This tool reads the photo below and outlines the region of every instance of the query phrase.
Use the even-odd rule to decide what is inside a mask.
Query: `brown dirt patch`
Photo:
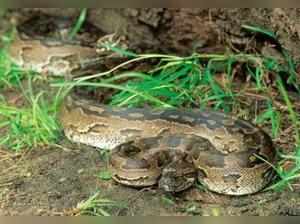
[[[96,176],[102,170],[106,170],[106,162],[95,149],[86,146],[63,143],[64,147],[68,151],[56,147],[45,149],[37,149],[21,156],[3,153],[1,158],[6,160],[0,164],[0,170],[7,170],[6,174],[2,173],[0,180],[0,215],[73,215],[78,213],[76,207],[81,201],[86,200],[96,192],[100,191],[99,198],[112,200],[121,206],[104,208],[112,215],[231,215],[300,215],[300,201],[299,197],[300,189],[291,192],[287,190],[280,193],[272,192],[260,193],[255,195],[240,197],[232,197],[215,194],[194,188],[180,194],[171,196],[164,195],[154,187],[150,189],[139,190],[118,185],[111,180],[105,181]]]

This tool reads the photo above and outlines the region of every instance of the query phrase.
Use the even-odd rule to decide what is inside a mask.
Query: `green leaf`
[[[256,26],[246,25],[242,25],[242,29],[243,28],[247,30],[252,32],[259,33],[266,35],[272,38],[273,39],[277,40],[277,37],[275,33],[270,30],[268,30],[268,29]]]
[[[98,177],[102,180],[111,180],[112,179],[112,175],[111,171],[107,170],[105,170],[101,171],[98,175]]]
[[[74,37],[78,32],[82,26],[86,18],[87,12],[87,8],[83,8],[85,9],[82,9],[80,14],[74,26],[69,35],[69,39],[73,39]]]

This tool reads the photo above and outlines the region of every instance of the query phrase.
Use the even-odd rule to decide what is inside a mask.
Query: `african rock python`
[[[65,98],[60,111],[59,118],[65,134],[72,141],[100,148],[112,149],[110,164],[114,180],[125,185],[140,187],[153,185],[157,183],[163,190],[171,192],[179,192],[193,185],[196,179],[210,190],[223,194],[234,195],[243,195],[257,192],[263,188],[269,183],[273,173],[271,166],[275,161],[275,151],[270,138],[265,132],[248,122],[221,113],[209,111],[157,110],[117,108],[96,104],[92,101],[82,98],[77,95],[71,94]],[[10,53],[15,62],[24,67],[44,72],[69,72],[79,67],[79,62],[83,59],[96,56],[94,49],[73,45],[50,45],[38,40],[23,40],[18,38],[12,44]]]

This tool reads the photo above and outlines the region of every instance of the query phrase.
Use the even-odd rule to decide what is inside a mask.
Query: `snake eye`
[[[269,180],[276,177],[275,172],[272,168],[270,168],[266,170],[262,175],[265,180]]]
[[[198,176],[198,180],[199,178],[200,180],[208,177],[207,173],[204,169],[200,168],[198,168],[197,172]]]
[[[251,154],[248,159],[250,164],[253,166],[255,165],[262,164],[266,163],[268,160],[268,158],[263,155],[254,153],[255,154]]]
[[[129,142],[127,143],[121,144],[119,147],[120,153],[130,157],[135,155],[140,152],[141,152],[141,149],[133,144],[133,142]]]
[[[169,163],[171,159],[169,154],[167,152],[161,151],[163,152],[158,153],[157,161],[157,165],[158,167],[162,167]]]

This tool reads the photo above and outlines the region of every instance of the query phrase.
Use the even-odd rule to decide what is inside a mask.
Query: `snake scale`
[[[208,111],[171,109],[163,110],[152,110],[140,108],[118,108],[96,103],[73,93],[65,97],[59,115],[59,119],[64,130],[66,137],[72,141],[100,148],[111,149],[110,167],[115,181],[128,186],[141,187],[157,185],[166,192],[180,192],[192,186],[196,180],[212,191],[223,194],[234,195],[243,195],[257,192],[264,188],[271,180],[274,172],[271,166],[275,161],[275,151],[271,139],[263,130],[248,122],[220,112]],[[20,66],[47,73],[64,73],[71,72],[75,69],[80,69],[80,63],[83,59],[95,57],[95,50],[77,45],[58,44],[47,44],[40,40],[16,38],[10,49],[11,58]]]

